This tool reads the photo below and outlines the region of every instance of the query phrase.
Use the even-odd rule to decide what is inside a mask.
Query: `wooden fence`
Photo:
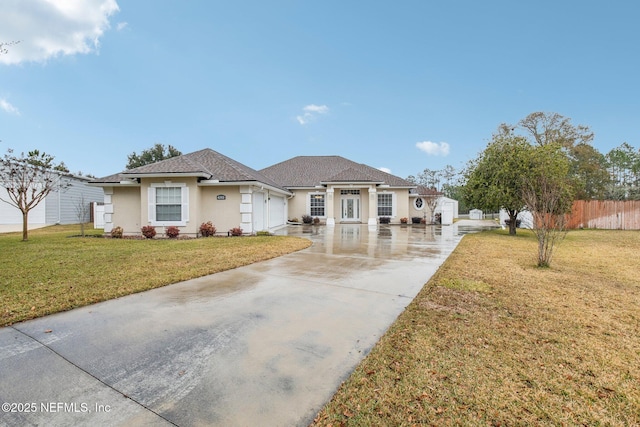
[[[611,229],[630,230],[640,230],[640,201],[616,201],[608,200],[602,201],[592,200],[588,201],[580,200],[574,202],[569,220],[568,228],[572,229],[581,228]]]

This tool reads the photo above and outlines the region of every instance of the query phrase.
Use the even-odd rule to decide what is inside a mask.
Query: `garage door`
[[[272,228],[284,225],[285,223],[285,201],[284,197],[270,195],[269,212],[269,227]]]

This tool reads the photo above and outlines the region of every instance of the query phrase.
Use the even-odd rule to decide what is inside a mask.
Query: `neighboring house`
[[[50,192],[45,199],[29,212],[28,225],[39,225],[68,224],[78,223],[82,220],[90,221],[90,206],[92,202],[102,202],[104,198],[103,190],[87,185],[91,178],[86,177],[60,173],[54,191]],[[15,225],[22,224],[22,212],[14,206],[0,201],[0,225]],[[7,191],[4,187],[0,186],[0,195],[3,199],[8,200]]]
[[[104,189],[104,228],[107,233],[117,226],[121,226],[126,234],[139,234],[142,226],[149,225],[159,227],[178,226],[183,234],[197,235],[201,223],[211,221],[222,234],[235,227],[241,227],[245,233],[276,229],[285,225],[288,219],[301,218],[306,215],[319,219],[323,224],[354,223],[377,224],[380,217],[390,217],[392,223],[399,223],[401,217],[432,216],[425,199],[411,182],[369,166],[337,156],[299,156],[257,171],[210,149],[205,149],[94,180],[90,184]]]

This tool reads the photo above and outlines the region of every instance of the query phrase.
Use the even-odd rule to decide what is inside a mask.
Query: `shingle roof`
[[[375,182],[397,187],[416,187],[413,184],[403,179],[367,165],[354,162],[340,156],[299,156],[260,170],[260,172],[287,188],[304,187],[313,187],[322,183],[333,182]]]
[[[165,174],[169,176],[173,174],[202,174],[208,179],[226,182],[256,181],[279,188],[283,186],[263,174],[211,149],[205,149],[195,152],[175,157],[158,162],[142,166],[102,178],[94,180],[95,183],[117,183],[132,176]]]

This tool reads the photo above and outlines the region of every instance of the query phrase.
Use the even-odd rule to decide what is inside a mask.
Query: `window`
[[[156,203],[155,207],[156,211],[156,221],[181,221],[182,201],[182,192],[180,187],[167,187],[163,188],[156,188]]]
[[[389,217],[393,215],[393,193],[382,193],[378,195],[378,216],[389,216]]]
[[[166,225],[185,226],[189,220],[188,191],[188,187],[183,183],[176,183],[167,182],[163,183],[152,183],[148,191],[148,220],[151,225]]]
[[[310,215],[316,217],[325,217],[325,194],[310,194]]]
[[[342,189],[341,191],[341,195],[360,195],[360,190],[358,189]]]
[[[422,209],[424,206],[424,201],[421,197],[417,197],[414,201],[414,205],[417,210],[422,210]]]

